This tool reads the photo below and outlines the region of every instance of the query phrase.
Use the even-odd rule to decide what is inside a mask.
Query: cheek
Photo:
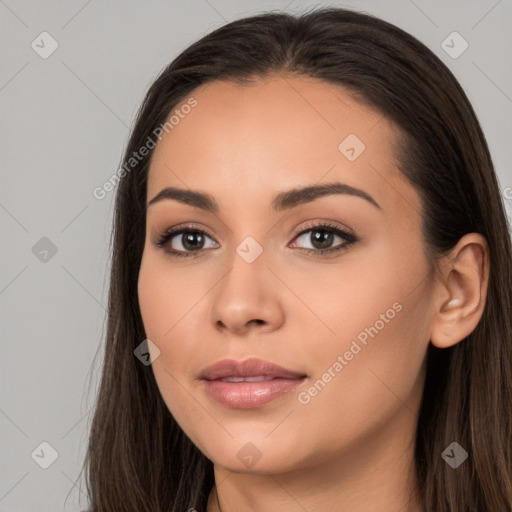
[[[357,322],[347,321],[344,326],[338,323],[340,333],[336,340],[310,351],[312,364],[315,370],[308,387],[297,396],[295,409],[297,425],[307,421],[309,434],[303,434],[310,438],[313,445],[309,447],[310,452],[329,450],[342,451],[350,446],[356,447],[375,436],[389,425],[403,429],[404,435],[408,435],[409,426],[416,416],[411,411],[417,410],[423,389],[423,367],[428,341],[428,331],[422,327],[426,325],[422,297],[418,295],[390,304],[386,301],[372,304],[373,309],[359,315]],[[292,433],[290,428],[275,432],[274,442],[285,443]],[[323,432],[322,437],[314,436],[313,432]]]
[[[393,304],[403,298],[404,283],[400,281],[400,274],[396,255],[387,258],[383,251],[374,255],[361,252],[348,253],[339,263],[319,265],[313,270],[311,262],[297,266],[289,266],[279,269],[279,276],[285,283],[289,283],[295,297],[289,296],[287,310],[291,318],[291,325],[302,325],[300,330],[309,334],[318,333],[314,338],[322,340],[321,346],[332,344],[340,345],[356,336],[364,329],[373,325],[389,309],[389,316],[394,317]],[[313,357],[319,348],[312,339],[309,348]],[[303,342],[308,343],[307,337]]]
[[[180,350],[187,348],[187,343],[179,342],[180,332],[180,322],[186,321],[185,317],[187,309],[190,309],[188,296],[191,292],[189,287],[180,287],[179,281],[154,258],[143,256],[138,282],[138,293],[139,305],[145,331],[147,338],[157,345],[161,352],[158,362],[161,367],[165,362],[165,368],[172,370],[169,364],[181,359]],[[171,351],[173,358],[169,357]],[[154,368],[158,366],[155,361]]]
[[[190,318],[185,318],[188,312],[204,293],[206,285],[202,277],[196,270],[178,271],[174,268],[172,262],[150,250],[149,253],[144,253],[141,264],[138,281],[138,293],[139,305],[146,333],[149,339],[159,340],[163,343],[168,339],[173,337],[179,322],[189,322]]]
[[[200,280],[194,272],[193,286],[186,286],[190,280],[184,272],[173,272],[168,263],[153,255],[145,253],[142,259],[138,282],[138,293],[139,305],[146,335],[160,349],[160,355],[151,365],[161,394],[169,410],[185,431],[190,432],[194,419],[198,417],[198,405],[183,388],[188,385],[186,369],[194,366],[197,355],[197,349],[192,342],[190,322],[198,312],[194,306],[201,296]],[[190,312],[193,316],[186,316]]]
[[[403,248],[403,252],[390,246],[372,254],[368,253],[359,258],[346,258],[342,271],[332,266],[332,271],[315,274],[314,278],[304,279],[296,291],[307,299],[308,306],[317,313],[323,322],[316,322],[321,336],[317,336],[317,343],[305,342],[310,363],[315,372],[311,385],[298,399],[305,409],[301,414],[308,414],[320,429],[322,423],[334,432],[338,421],[343,417],[345,433],[361,431],[386,417],[403,404],[399,400],[412,401],[408,405],[412,410],[421,390],[422,368],[429,340],[428,315],[431,292],[427,276],[428,268],[420,253]]]
[[[155,342],[163,333],[163,328],[168,322],[166,311],[169,311],[166,304],[166,300],[162,300],[162,276],[160,270],[151,260],[151,259],[144,250],[139,272],[138,281],[138,294],[139,306],[146,334],[148,338]]]

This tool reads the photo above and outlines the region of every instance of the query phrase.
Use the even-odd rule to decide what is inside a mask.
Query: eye
[[[352,234],[344,230],[337,226],[330,224],[322,223],[307,227],[309,229],[302,230],[294,239],[292,246],[307,244],[311,245],[304,247],[307,253],[320,254],[335,252],[346,248],[356,242],[357,238]]]
[[[309,254],[320,255],[336,252],[349,247],[358,240],[354,235],[333,224],[325,223],[309,225],[295,236],[290,246],[299,248]],[[166,253],[174,257],[182,257],[195,256],[207,249],[215,248],[219,246],[204,230],[191,226],[182,225],[168,229],[162,233],[154,245],[164,249]],[[300,247],[305,244],[310,244],[310,247]]]
[[[165,248],[165,252],[173,256],[182,257],[192,256],[206,248],[218,247],[218,244],[202,230],[193,227],[181,226],[177,226],[165,231],[154,244],[161,248]]]

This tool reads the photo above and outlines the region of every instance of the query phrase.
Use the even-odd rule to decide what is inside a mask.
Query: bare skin
[[[379,113],[355,101],[343,89],[314,79],[276,76],[248,86],[216,81],[193,91],[197,106],[157,143],[149,171],[147,199],[151,200],[166,186],[208,193],[219,205],[215,214],[173,199],[160,200],[147,208],[145,247],[138,282],[139,299],[146,335],[162,351],[152,366],[162,397],[181,428],[214,464],[215,484],[208,503],[207,512],[320,511],[422,512],[413,456],[416,424],[424,384],[426,351],[429,343],[445,348],[463,340],[476,326],[483,312],[489,270],[487,245],[482,235],[468,233],[441,262],[437,279],[427,258],[420,230],[421,198],[399,172],[391,147],[398,130]],[[255,356],[308,375],[299,388],[255,409],[235,409],[219,404],[205,393],[197,375],[207,366],[223,358],[242,360]],[[272,210],[274,195],[294,188],[336,182],[360,189],[377,203],[353,194],[327,194],[284,211]],[[187,250],[180,233],[161,247],[153,245],[165,230],[186,223],[205,233],[200,251]],[[311,237],[325,221],[356,236],[352,245],[335,233],[330,247],[341,247],[340,251],[321,254]],[[238,254],[236,248],[250,235],[263,251],[251,264]],[[366,148],[351,162],[352,153],[338,147],[349,134],[355,134]],[[260,458],[250,468],[237,454],[250,442]],[[188,257],[174,257],[165,250],[193,253]],[[343,358],[342,370],[333,369],[339,355]],[[315,392],[314,385],[320,378],[325,385]],[[363,343],[365,328],[374,333]]]

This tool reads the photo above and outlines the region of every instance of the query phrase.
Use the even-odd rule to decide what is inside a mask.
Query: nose
[[[245,335],[253,331],[260,333],[268,333],[280,328],[284,321],[284,310],[277,279],[267,267],[265,263],[264,253],[251,263],[247,262],[235,252],[232,262],[231,268],[214,289],[211,319],[214,328],[225,333]]]

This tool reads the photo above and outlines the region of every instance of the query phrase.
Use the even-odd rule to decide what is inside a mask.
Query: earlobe
[[[431,344],[439,348],[446,348],[454,345],[466,338],[475,328],[480,320],[484,310],[489,274],[489,254],[488,245],[484,237],[477,233],[470,233],[461,238],[450,254],[444,257],[439,266],[439,273],[434,294],[435,298],[430,337]]]

